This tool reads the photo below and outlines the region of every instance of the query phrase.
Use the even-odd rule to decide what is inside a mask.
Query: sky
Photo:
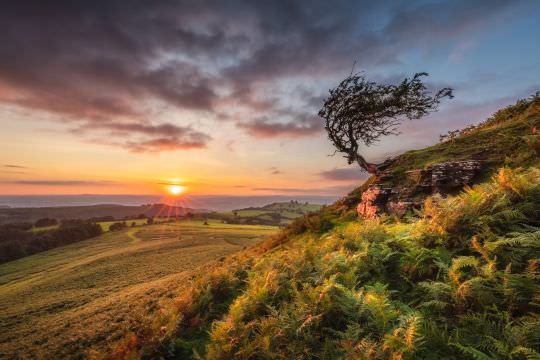
[[[424,118],[402,124],[400,137],[391,136],[360,152],[374,163],[409,149],[421,148],[438,141],[439,134],[481,121],[498,109],[540,90],[540,44],[538,37],[539,1],[467,0],[443,1],[293,1],[173,1],[67,0],[45,1],[20,0],[0,4],[0,194],[159,194],[170,183],[182,184],[190,194],[285,195],[342,195],[362,182],[367,176],[334,152],[317,113],[329,91],[352,71],[362,71],[368,79],[388,84],[427,71],[429,88],[453,87],[455,98],[443,103],[439,111]]]

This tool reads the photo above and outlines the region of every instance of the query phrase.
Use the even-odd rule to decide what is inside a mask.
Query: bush
[[[115,222],[109,226],[109,231],[118,231],[123,229],[127,227],[126,223],[124,222]]]

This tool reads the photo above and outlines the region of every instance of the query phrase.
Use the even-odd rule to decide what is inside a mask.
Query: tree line
[[[6,262],[61,246],[73,243],[100,235],[102,233],[102,229],[100,225],[94,222],[82,220],[63,220],[60,224],[58,228],[44,231],[34,232],[29,231],[34,225],[30,223],[19,223],[7,224],[0,226],[0,263]],[[51,226],[57,224],[50,221],[41,221],[39,225]]]

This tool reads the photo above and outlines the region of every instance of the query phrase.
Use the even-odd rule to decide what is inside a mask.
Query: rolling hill
[[[230,258],[195,279],[191,287],[177,296],[175,304],[151,326],[141,329],[116,347],[111,356],[115,358],[300,359],[503,359],[536,359],[540,357],[540,160],[540,99],[537,95],[499,111],[484,122],[432,147],[406,153],[388,162],[385,171],[385,186],[401,186],[407,178],[407,172],[454,160],[477,160],[483,163],[481,172],[470,185],[456,194],[446,197],[426,195],[423,206],[401,217],[382,214],[374,219],[358,219],[356,208],[368,186],[382,179],[374,177],[339,202],[294,221],[277,236],[255,247],[256,252]]]
[[[191,286],[192,278],[224,257],[257,243],[276,231],[274,227],[262,226],[230,225],[211,221],[208,226],[199,221],[181,221],[129,228],[115,232],[108,232],[96,238],[61,247],[0,265],[0,359],[37,358],[50,359],[91,357],[100,352],[106,353],[110,344],[123,338],[126,334],[154,321],[152,316],[158,316],[166,304],[178,293]]]
[[[77,206],[42,207],[24,208],[0,208],[0,224],[20,222],[34,222],[41,218],[55,218],[59,220],[70,219],[85,219],[109,217],[117,219],[129,218],[131,219],[143,214],[148,217],[174,217],[177,215],[184,215],[188,213],[196,213],[203,212],[206,210],[189,208],[159,204],[152,204],[137,206],[129,206],[110,204],[105,204],[101,205]]]

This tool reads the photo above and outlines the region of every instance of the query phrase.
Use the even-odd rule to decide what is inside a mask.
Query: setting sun
[[[168,191],[173,195],[178,195],[184,192],[185,191],[185,187],[180,185],[171,185],[169,186],[168,187]]]

